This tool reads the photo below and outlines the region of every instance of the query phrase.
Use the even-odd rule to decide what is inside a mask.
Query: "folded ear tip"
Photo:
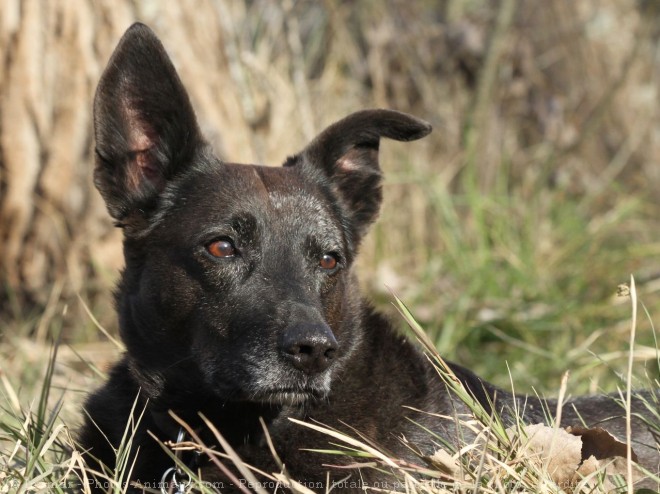
[[[405,142],[421,139],[431,133],[432,127],[430,123],[407,113],[389,109],[376,109],[362,111],[355,114],[362,114],[369,120],[375,123],[380,122],[385,124],[381,132],[381,136]]]
[[[417,120],[416,124],[417,130],[415,133],[411,134],[410,140],[415,140],[420,139],[428,135],[432,132],[433,128],[431,124],[425,121],[420,119],[415,119]]]

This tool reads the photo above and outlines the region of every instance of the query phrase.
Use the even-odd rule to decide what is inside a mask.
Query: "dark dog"
[[[378,212],[381,199],[381,177],[377,157],[380,137],[409,142],[429,134],[431,126],[411,116],[388,110],[359,111],[328,127],[302,151],[277,168],[227,163],[217,159],[200,133],[190,101],[162,45],[148,28],[137,23],[124,35],[100,81],[94,107],[97,164],[94,179],[113,218],[124,231],[125,268],[116,296],[121,334],[128,352],[112,371],[108,383],[89,398],[85,408],[88,417],[79,437],[91,467],[117,467],[117,450],[132,415],[137,425],[126,460],[131,480],[154,486],[174,463],[151,434],[163,441],[176,440],[180,427],[167,412],[174,411],[210,444],[215,444],[199,413],[210,419],[245,461],[270,472],[276,471],[259,418],[264,420],[278,453],[293,478],[316,488],[353,472],[353,480],[367,483],[389,478],[376,470],[335,470],[322,466],[329,458],[304,449],[328,449],[329,438],[292,423],[288,418],[315,421],[350,432],[351,428],[398,457],[417,464],[421,459],[400,441],[402,436],[428,454],[435,450],[432,437],[410,418],[454,444],[460,443],[455,422],[412,411],[409,407],[445,415],[468,414],[468,408],[450,393],[426,358],[360,297],[352,269],[359,243]],[[451,364],[452,371],[481,404],[490,410],[493,403],[504,414],[515,402],[529,423],[546,421],[540,400],[513,397],[487,383],[461,367]],[[605,424],[615,434],[624,437],[623,410],[609,397],[577,399],[564,409],[564,425],[580,423],[576,410],[588,424]],[[657,472],[659,458],[654,437],[642,419],[634,418],[634,447],[643,465]],[[198,464],[204,479],[224,478],[212,464]],[[354,464],[356,458],[332,458],[331,464]],[[634,409],[643,415],[645,406],[636,399]]]

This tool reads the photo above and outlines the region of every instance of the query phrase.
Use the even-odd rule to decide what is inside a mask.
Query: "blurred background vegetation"
[[[562,372],[571,369],[570,393],[613,390],[626,363],[631,312],[629,299],[616,296],[618,286],[635,276],[638,296],[649,311],[639,316],[636,375],[657,378],[659,365],[652,323],[660,311],[660,2],[652,0],[369,0],[356,1],[182,0],[175,2],[124,0],[3,0],[0,15],[0,372],[6,388],[23,392],[15,400],[30,401],[32,388],[41,381],[53,339],[64,341],[52,380],[66,389],[71,412],[98,379],[92,368],[106,369],[120,352],[97,327],[95,319],[112,334],[117,329],[110,295],[122,264],[121,240],[93,186],[92,98],[100,73],[123,31],[136,19],[147,23],[160,35],[191,95],[203,129],[221,155],[232,161],[279,165],[328,124],[350,112],[368,107],[389,107],[414,114],[433,123],[434,134],[414,144],[383,143],[381,157],[385,175],[385,199],[380,221],[363,245],[359,269],[366,293],[400,323],[388,287],[401,297],[438,344],[441,354],[508,388],[512,377],[518,391],[556,392]]]

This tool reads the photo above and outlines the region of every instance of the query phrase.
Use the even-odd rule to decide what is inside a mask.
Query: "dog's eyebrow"
[[[212,239],[212,237],[216,237],[220,235],[226,235],[234,231],[230,222],[221,222],[197,232],[192,239],[194,243],[199,243],[208,241]]]

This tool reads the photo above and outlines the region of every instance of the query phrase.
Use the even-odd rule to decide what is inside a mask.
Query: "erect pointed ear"
[[[138,217],[144,217],[154,206],[166,183],[189,163],[195,151],[203,142],[189,98],[168,56],[159,40],[147,26],[137,23],[130,27],[121,39],[100,79],[94,102],[94,123],[96,143],[95,183],[105,200],[110,214],[121,224],[129,224]]]
[[[330,186],[345,214],[353,234],[359,239],[377,216],[382,197],[381,184],[381,173],[378,160],[379,141],[381,137],[402,141],[410,141],[422,138],[430,133],[432,129],[429,123],[407,114],[391,110],[376,109],[356,112],[331,125],[315,138],[302,152],[288,160],[285,166],[301,166],[303,172]]]

